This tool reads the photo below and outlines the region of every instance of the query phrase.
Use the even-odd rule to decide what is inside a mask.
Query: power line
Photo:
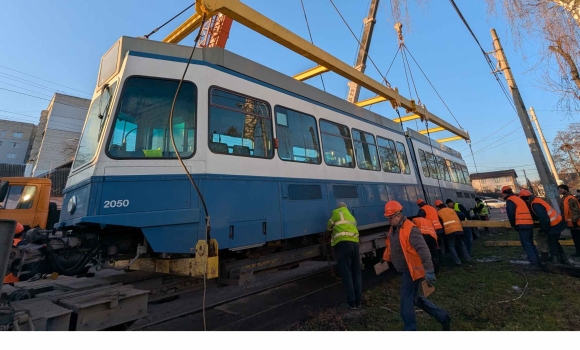
[[[35,98],[51,102],[54,100],[52,100],[36,96],[31,95],[16,91],[3,88],[0,88],[0,90],[3,90],[19,94]],[[85,110],[88,110],[88,108],[82,107],[64,103],[62,102],[56,102],[55,100],[55,104],[56,103],[77,108]]]
[[[65,91],[59,90],[31,82],[31,81],[19,78],[13,75],[8,74],[0,72],[0,77],[1,77],[5,79],[16,81],[22,84],[28,85],[47,90],[54,92],[54,91],[63,92]]]
[[[308,31],[311,43],[314,45],[313,38],[312,36],[310,27],[305,8],[303,1],[304,0],[300,0],[304,16]],[[319,75],[322,83],[323,89],[326,93],[326,90],[324,80],[322,74]]]
[[[50,97],[51,97],[52,99],[53,95],[49,95],[44,93],[39,92],[29,89],[20,87],[20,86],[8,83],[1,81],[0,82],[1,83],[10,86],[15,87],[22,90],[35,93],[39,95]]]
[[[360,41],[356,36],[353,31],[344,18],[339,10],[334,3],[333,0],[329,0],[341,18],[344,23],[347,27],[352,35],[355,39],[359,45],[359,47],[363,49],[367,55],[367,56],[379,74],[383,79],[383,82],[388,86],[390,86],[390,84],[386,78],[381,72],[373,60],[368,52],[363,46]]]
[[[65,87],[69,89],[77,91],[92,96],[92,93],[90,93],[80,90],[70,87],[60,84],[41,78],[33,75],[29,74],[4,66],[0,65],[0,67],[6,69],[35,78],[53,84],[60,86]]]

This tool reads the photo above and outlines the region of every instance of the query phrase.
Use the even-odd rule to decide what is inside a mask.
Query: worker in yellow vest
[[[344,202],[340,202],[332,213],[331,217],[328,221],[326,230],[331,231],[331,244],[338,256],[338,265],[344,288],[347,295],[347,304],[341,304],[343,308],[357,309],[361,306],[362,284],[359,245],[359,234],[356,221]]]
[[[451,319],[447,312],[431,302],[423,296],[418,294],[419,286],[424,279],[431,285],[435,285],[436,279],[434,269],[429,250],[418,228],[402,214],[403,207],[396,201],[388,201],[385,206],[385,217],[389,220],[390,229],[386,239],[386,247],[382,261],[391,261],[397,271],[402,274],[400,307],[400,311],[404,324],[404,331],[413,331],[417,329],[416,323],[415,306],[423,310],[442,324],[443,330],[450,330]]]

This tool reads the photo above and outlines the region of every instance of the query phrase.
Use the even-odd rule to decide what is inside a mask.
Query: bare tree
[[[576,188],[580,188],[580,179],[578,175],[580,171],[580,123],[571,123],[566,131],[559,131],[552,144],[552,154],[561,179],[571,187]]]
[[[500,15],[508,20],[516,45],[522,48],[523,38],[531,39],[540,46],[537,62],[533,64],[531,71],[538,74],[538,81],[541,88],[556,93],[559,97],[558,108],[568,115],[580,111],[580,76],[578,66],[580,59],[580,0],[484,0],[488,6],[488,12],[490,16]],[[392,16],[395,21],[409,22],[408,7],[409,0],[391,0]],[[413,0],[420,4],[424,4],[426,0]]]

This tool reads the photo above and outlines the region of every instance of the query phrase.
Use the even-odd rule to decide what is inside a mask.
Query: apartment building
[[[25,164],[29,157],[34,137],[36,134],[36,126],[30,123],[26,123],[8,120],[0,120],[0,163],[9,164]]]
[[[501,188],[506,185],[511,187],[514,191],[519,191],[520,188],[517,182],[517,174],[514,169],[505,170],[470,174],[470,176],[474,190],[479,193],[497,193],[501,192]]]

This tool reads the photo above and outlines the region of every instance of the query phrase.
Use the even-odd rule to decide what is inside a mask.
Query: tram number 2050
[[[109,200],[104,201],[104,208],[109,208],[124,207],[128,207],[130,203],[128,199],[123,199],[125,200],[115,200],[107,201]]]

